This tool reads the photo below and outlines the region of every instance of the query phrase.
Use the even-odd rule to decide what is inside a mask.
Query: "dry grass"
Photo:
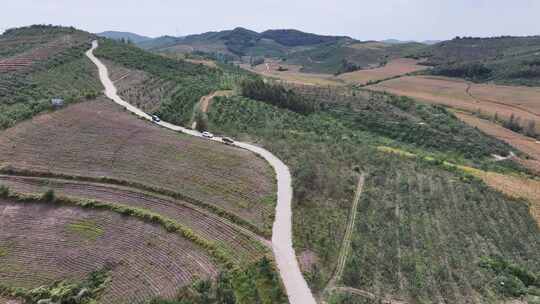
[[[538,100],[540,100],[540,89],[536,89],[525,87],[513,87],[494,85],[488,85],[484,84],[480,85],[471,83],[464,80],[443,77],[423,76],[410,76],[390,80],[374,85],[367,88],[378,91],[385,91],[394,94],[408,96],[425,102],[445,105],[451,107],[464,110],[471,112],[479,112],[484,115],[494,116],[496,113],[500,119],[507,119],[513,114],[521,119],[522,124],[525,126],[528,121],[535,121],[537,131],[540,132],[540,120]]]
[[[470,125],[478,128],[487,134],[509,143],[511,145],[515,148],[529,155],[533,159],[516,159],[519,162],[528,168],[540,174],[540,142],[534,139],[512,131],[492,122],[485,120],[464,112],[457,112],[456,110],[455,115],[466,123]]]
[[[204,60],[194,59],[184,58],[183,60],[196,64],[202,64],[209,67],[213,68],[217,68],[217,64],[213,61],[209,60]]]
[[[7,254],[0,261],[0,281],[14,287],[33,288],[63,279],[77,280],[85,278],[89,273],[107,266],[112,267],[111,280],[102,297],[102,303],[141,303],[157,296],[168,298],[174,297],[180,287],[190,284],[198,277],[202,278],[215,277],[218,272],[211,259],[205,252],[177,234],[168,233],[160,226],[142,222],[133,218],[106,211],[88,210],[72,207],[25,203],[15,203],[5,200],[0,200],[0,209],[2,228],[0,236],[0,246],[7,249]],[[80,233],[69,228],[82,222],[92,224],[103,233],[94,238],[88,238]]]
[[[355,43],[348,46],[355,49],[382,49],[390,46],[389,44],[382,42],[372,41],[374,42],[360,43]]]
[[[252,67],[246,64],[239,65],[243,68],[267,77],[276,78],[289,83],[307,85],[330,86],[338,86],[350,84],[365,84],[370,81],[385,79],[425,69],[426,67],[418,64],[419,61],[414,59],[399,58],[391,61],[383,67],[363,70],[347,73],[336,76],[328,74],[304,73],[300,72],[301,66],[297,65],[288,64],[279,60],[267,59],[265,63]],[[279,71],[280,67],[287,69],[287,71]],[[366,44],[362,44],[362,47],[367,47]]]
[[[16,168],[98,178],[104,176],[121,180],[125,180],[174,191],[220,207],[243,218],[261,228],[271,221],[275,188],[273,171],[265,161],[244,150],[161,129],[135,117],[106,99],[73,105],[55,113],[41,115],[0,133],[0,166],[10,165]]]
[[[530,204],[530,212],[540,226],[540,181],[518,176],[507,175],[491,172],[477,172],[475,175],[481,178],[486,184],[508,195],[513,197],[526,199]]]
[[[273,60],[271,60],[266,63],[253,67],[246,64],[241,64],[240,66],[245,69],[256,73],[266,77],[275,78],[289,83],[305,85],[332,86],[343,85],[346,83],[330,74],[325,74],[303,73],[299,71],[302,66],[286,64]],[[289,70],[287,71],[278,71],[280,66]]]
[[[419,65],[419,60],[404,58],[399,58],[391,61],[383,67],[378,68],[361,70],[340,75],[336,78],[343,80],[348,83],[359,84],[365,84],[371,81],[381,80],[397,76],[406,74],[417,71],[423,70],[427,68],[426,66]]]

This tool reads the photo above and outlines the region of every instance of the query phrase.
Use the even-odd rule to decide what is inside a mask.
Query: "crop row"
[[[42,179],[11,176],[0,176],[0,182],[18,192],[27,193],[42,193],[51,188],[58,194],[87,199],[93,199],[105,202],[121,202],[126,205],[151,211],[168,217],[187,226],[202,236],[217,243],[220,248],[229,252],[236,262],[257,260],[267,252],[258,242],[265,240],[246,229],[237,226],[231,222],[188,203],[123,187],[114,187],[110,185],[87,183],[83,183],[61,180]]]
[[[464,183],[446,174],[420,168],[396,171],[387,165],[371,175],[361,201],[352,253],[345,271],[344,283],[349,286],[370,291],[382,296],[384,292],[419,301],[430,299],[441,299],[454,303],[460,303],[479,294],[488,298],[496,287],[490,284],[493,280],[493,275],[481,270],[479,263],[483,256],[500,255],[517,263],[522,263],[533,269],[538,268],[533,261],[539,252],[538,227],[528,213],[527,205],[517,201],[513,201],[475,181]],[[514,238],[519,234],[521,239]]]
[[[125,217],[113,212],[94,210],[85,210],[72,206],[61,206],[53,204],[36,204],[36,198],[12,198],[1,200],[0,207],[3,211],[2,230],[0,237],[0,244],[5,253],[0,274],[1,281],[15,287],[30,288],[49,284],[57,280],[68,278],[75,280],[83,278],[90,272],[106,267],[111,269],[111,281],[103,296],[103,303],[142,303],[156,296],[168,298],[174,297],[180,287],[191,283],[196,277],[213,277],[217,275],[217,271],[210,257],[202,250],[185,239],[175,234],[168,233],[158,225],[147,224],[130,217]],[[82,231],[69,229],[83,222],[100,232],[96,237],[90,237]],[[14,203],[21,199],[26,203]]]
[[[106,176],[113,180],[120,180],[164,191],[174,197],[179,193],[219,213],[226,213],[258,232],[269,233],[272,220],[269,216],[273,210],[274,202],[270,200],[275,186],[272,177],[273,172],[266,162],[245,151],[223,145],[212,145],[207,141],[161,130],[124,112],[122,109],[104,101],[76,104],[32,122],[25,122],[4,132],[0,138],[0,162],[5,165],[12,164],[28,171],[48,172],[58,175],[86,176],[96,179]]]

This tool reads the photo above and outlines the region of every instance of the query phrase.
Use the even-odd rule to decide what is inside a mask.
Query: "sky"
[[[448,39],[459,36],[540,35],[540,0],[332,0],[188,0],[145,0],[1,0],[0,21],[0,31],[10,28],[34,24],[69,25],[95,33],[108,30],[127,31],[154,37],[164,35],[182,36],[190,34],[229,29],[239,26],[258,31],[270,29],[292,28],[320,34],[347,35],[360,40],[381,40],[386,39],[415,40]]]

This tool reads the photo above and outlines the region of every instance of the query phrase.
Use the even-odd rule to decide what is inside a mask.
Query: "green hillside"
[[[332,43],[326,44],[307,50],[295,52],[289,55],[286,62],[288,63],[302,65],[301,71],[311,73],[324,73],[333,74],[343,72],[343,68],[363,69],[385,65],[388,61],[397,58],[407,56],[415,51],[424,47],[424,45],[419,43],[389,44],[374,42],[357,42],[345,41],[347,42]]]
[[[73,102],[85,97],[92,98],[96,96],[101,89],[95,66],[83,55],[90,47],[90,42],[94,36],[86,32],[80,31],[73,28],[52,26],[31,26],[23,28],[10,29],[0,36],[0,71],[0,98],[0,129],[7,128],[22,120],[27,119],[38,113],[52,109],[50,98],[56,97],[62,98],[67,102]]]
[[[186,53],[201,52],[215,54],[223,54],[231,56],[238,61],[248,62],[259,61],[263,58],[272,58],[282,60],[287,64],[301,65],[301,72],[334,74],[351,70],[380,66],[392,59],[409,55],[425,46],[419,43],[413,43],[391,44],[375,42],[361,42],[345,36],[330,36],[313,34],[291,29],[275,30],[269,30],[259,33],[243,28],[237,28],[232,30],[191,35],[181,38],[174,38],[166,39],[160,38],[140,43],[140,47],[158,52],[173,53]]]
[[[415,56],[428,58],[425,64],[436,67],[432,71],[433,74],[455,77],[461,77],[483,82],[490,81],[507,84],[534,85],[540,85],[540,36],[520,37],[504,37],[478,38],[465,37],[439,43],[426,48]]]
[[[146,84],[142,87],[132,88],[134,90],[146,91],[153,90],[162,90],[163,82],[168,82],[172,88],[164,92],[164,96],[160,102],[159,109],[153,113],[172,123],[181,124],[187,124],[192,117],[194,105],[198,102],[200,98],[216,90],[227,88],[227,74],[219,69],[210,68],[200,64],[195,64],[185,61],[168,58],[145,51],[135,46],[102,38],[100,45],[95,54],[99,57],[129,69],[148,73],[160,81]]]
[[[309,263],[304,270],[313,290],[322,292],[334,270],[356,186],[359,171],[368,175],[362,195],[352,242],[352,249],[341,284],[371,293],[378,297],[390,296],[411,303],[428,303],[441,300],[450,303],[465,303],[478,300],[484,303],[535,293],[535,284],[518,275],[495,269],[485,263],[494,257],[527,270],[527,275],[539,272],[540,232],[525,202],[508,198],[468,175],[442,166],[440,160],[445,159],[489,167],[488,155],[496,148],[507,149],[507,145],[463,124],[451,114],[437,107],[418,105],[412,101],[389,96],[357,94],[346,98],[335,92],[329,95],[328,88],[313,92],[307,87],[292,95],[277,94],[257,101],[243,97],[216,98],[208,116],[212,130],[256,141],[285,161],[291,168],[294,181],[294,234],[297,253],[301,256],[309,255]],[[291,111],[283,100],[296,95],[310,96],[310,101],[331,100],[338,104],[319,104],[319,110]],[[432,151],[435,162],[403,158],[380,151],[378,145],[387,145],[411,151]],[[331,297],[331,303],[376,303],[363,298],[356,299],[337,293]],[[427,129],[422,136],[407,136],[408,128],[419,131],[419,122],[426,123]],[[497,171],[520,171],[512,165],[490,168]],[[497,279],[514,284],[506,290],[494,283]]]

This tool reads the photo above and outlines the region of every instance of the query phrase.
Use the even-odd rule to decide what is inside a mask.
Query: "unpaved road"
[[[317,304],[300,270],[292,244],[292,210],[291,206],[292,198],[292,181],[289,169],[281,160],[265,149],[246,143],[236,142],[234,145],[256,153],[268,161],[275,171],[278,183],[277,204],[272,236],[272,246],[277,266],[291,304]],[[98,59],[93,54],[93,50],[98,47],[98,41],[93,41],[91,49],[86,52],[87,57],[98,67],[100,80],[105,88],[105,95],[121,106],[140,117],[151,121],[152,119],[147,113],[123,100],[117,93],[117,89],[109,77],[107,67]],[[200,132],[162,121],[157,123],[160,126],[194,136],[199,137],[203,137]],[[216,137],[211,140],[221,142],[221,138]]]
[[[233,94],[233,90],[222,90],[224,91],[219,91],[213,92],[213,93],[206,96],[201,97],[201,98],[198,105],[199,108],[202,113],[207,113],[210,105],[210,103],[213,99],[215,97],[225,96],[229,96]],[[197,121],[195,120],[192,125],[192,129],[196,129],[197,125]]]

